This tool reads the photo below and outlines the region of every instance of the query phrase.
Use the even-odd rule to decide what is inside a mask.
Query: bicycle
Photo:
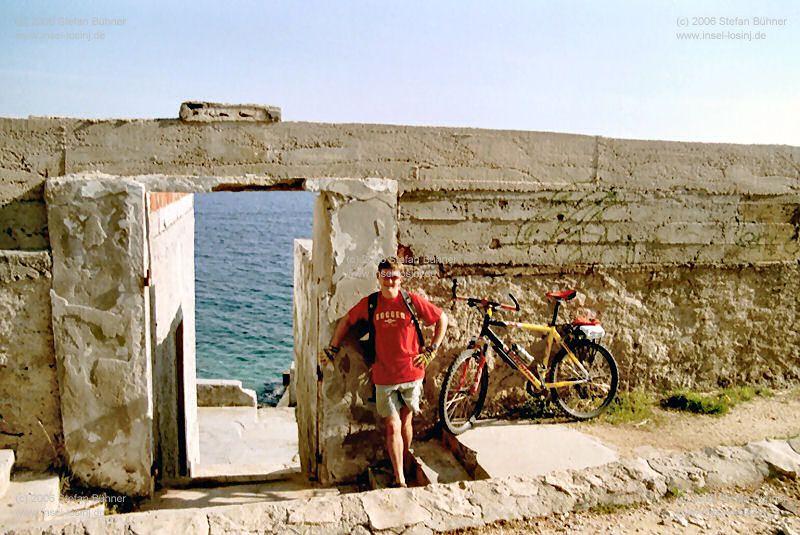
[[[509,293],[514,305],[504,304],[483,298],[456,296],[457,280],[453,279],[452,301],[466,301],[468,306],[480,308],[484,313],[480,334],[471,339],[466,350],[460,353],[448,368],[441,389],[439,403],[439,418],[447,430],[454,435],[462,433],[472,427],[483,408],[488,388],[488,368],[486,364],[489,351],[493,349],[510,366],[522,374],[526,381],[526,390],[532,396],[543,395],[549,391],[554,401],[563,412],[578,420],[590,419],[602,413],[615,398],[618,386],[618,370],[613,355],[599,343],[605,333],[599,321],[579,318],[568,324],[556,325],[561,302],[573,299],[578,292],[574,289],[558,292],[546,292],[546,296],[555,303],[552,319],[548,325],[498,320],[492,316],[499,309],[520,312],[520,307],[516,298]],[[507,328],[512,327],[526,329],[544,336],[546,341],[541,370],[537,361],[523,348],[514,343],[508,347],[497,335],[491,327]],[[560,349],[551,360],[550,356],[554,347]],[[546,379],[542,380],[541,373],[547,369]]]

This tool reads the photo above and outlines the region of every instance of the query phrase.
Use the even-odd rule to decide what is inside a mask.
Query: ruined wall
[[[193,196],[188,194],[149,192],[149,205],[150,301],[153,314],[152,346],[154,399],[155,449],[156,460],[161,469],[161,477],[168,480],[187,474],[188,461],[199,462],[199,431],[196,416],[195,316],[194,271],[194,211]],[[179,444],[184,448],[183,471],[179,457]],[[179,383],[183,384],[183,398],[179,400]],[[179,345],[182,352],[182,362],[178,362]]]
[[[302,179],[383,177],[397,180],[399,215],[395,237],[410,255],[438,257],[425,276],[408,282],[445,306],[450,284],[439,277],[468,276],[469,293],[517,294],[534,317],[547,318],[540,295],[554,285],[579,287],[586,307],[600,313],[611,334],[609,341],[627,384],[713,386],[727,377],[771,383],[797,380],[796,299],[800,178],[800,148],[622,140],[568,134],[347,124],[213,122],[201,125],[172,120],[0,119],[0,248],[45,251],[50,244],[42,190],[44,178],[89,170],[138,177],[152,191],[202,191],[248,187],[302,187]],[[324,370],[319,449],[325,465],[320,478],[348,478],[368,459],[360,455],[376,436],[361,359],[348,348],[332,370]],[[357,281],[348,259],[359,257],[369,225],[337,226],[350,218],[334,216],[315,229],[314,258],[314,273],[320,321],[317,349],[328,341],[334,321],[374,286],[372,281]],[[467,338],[466,312],[456,310],[445,353]],[[318,214],[338,211],[337,196],[370,197],[369,188],[360,192],[340,190],[321,202]],[[489,407],[514,394],[514,383],[495,373],[499,386]],[[440,367],[426,386],[430,421]],[[351,207],[351,213],[369,223],[375,214]],[[324,456],[336,451],[352,456],[353,463]],[[10,321],[14,330],[27,320],[21,314]],[[346,187],[328,181],[323,188]]]
[[[293,315],[294,358],[295,368],[293,377],[297,399],[295,414],[299,433],[303,435],[299,438],[301,469],[308,477],[316,477],[316,454],[318,450],[316,421],[317,415],[317,368],[316,349],[318,345],[317,336],[316,284],[313,276],[312,253],[312,240],[294,239],[294,265],[293,286],[294,290]]]
[[[507,293],[511,292],[519,299],[522,313],[503,311],[497,315],[512,320],[546,323],[552,315],[552,305],[545,299],[544,292],[556,289],[579,288],[579,295],[560,309],[562,322],[591,310],[600,318],[608,333],[604,341],[619,364],[621,388],[638,387],[661,389],[676,387],[711,389],[730,384],[763,384],[780,387],[800,383],[800,310],[797,299],[800,288],[800,267],[795,263],[742,267],[635,267],[626,269],[597,267],[581,271],[523,270],[505,272],[501,277],[454,272],[462,283],[458,294],[493,297],[508,302]],[[435,422],[439,388],[448,364],[480,329],[480,313],[460,303],[451,308],[449,284],[435,277],[419,277],[405,282],[408,287],[418,289],[446,311],[452,320],[441,354],[429,370],[421,430]],[[499,360],[491,375],[487,413],[501,413],[526,398],[520,377]],[[538,356],[544,345],[519,330],[508,330],[508,334]]]
[[[772,261],[793,261],[800,252],[800,182],[799,178],[794,183],[768,188],[756,185],[744,192],[733,182],[728,192],[718,192],[704,188],[663,191],[638,186],[624,189],[610,187],[605,183],[523,192],[465,190],[469,185],[438,192],[418,191],[404,193],[400,199],[400,242],[418,256],[437,257],[449,264],[563,266],[582,264],[624,265],[641,264],[742,264]]]
[[[319,312],[316,345],[310,358],[316,359],[321,349],[329,344],[337,321],[362,297],[377,288],[373,270],[378,260],[394,253],[397,247],[396,236],[397,191],[395,181],[368,179],[364,180],[328,180],[308,181],[307,188],[321,192],[316,202],[313,235],[313,275],[316,283],[315,294]],[[317,468],[317,476],[324,484],[354,480],[377,458],[383,455],[382,438],[374,405],[367,401],[372,392],[368,371],[363,359],[351,339],[342,349],[333,363],[325,363],[321,368],[321,392],[317,406],[318,419],[317,444],[320,459]],[[298,391],[298,405],[304,402]],[[300,437],[306,433],[301,427]]]
[[[787,146],[760,146],[624,140],[555,133],[357,124],[283,123],[266,124],[227,122],[188,124],[178,120],[89,120],[56,118],[0,119],[0,248],[33,250],[48,248],[45,211],[42,195],[44,178],[85,171],[100,171],[121,176],[143,174],[232,177],[261,176],[285,179],[331,177],[355,178],[376,177],[398,180],[400,191],[443,191],[468,182],[467,188],[514,191],[549,186],[553,189],[568,189],[575,184],[603,184],[601,189],[635,187],[644,190],[672,191],[697,187],[716,192],[737,191],[769,192],[795,182],[799,177],[800,148]]]
[[[149,495],[153,489],[152,470],[153,414],[150,345],[149,291],[144,290],[148,265],[146,237],[145,192],[141,184],[129,179],[110,180],[64,177],[48,181],[46,192],[53,261],[51,298],[54,338],[65,448],[71,472],[85,484],[114,490],[130,495]]]
[[[15,451],[17,468],[42,469],[63,464],[63,440],[55,357],[53,345],[50,302],[51,272],[51,258],[48,252],[0,251],[0,449],[11,449]]]

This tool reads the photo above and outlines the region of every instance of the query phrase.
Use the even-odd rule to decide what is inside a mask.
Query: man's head
[[[381,260],[378,265],[377,276],[381,289],[385,289],[390,290],[395,289],[399,289],[402,280],[403,266],[396,258],[392,257]]]

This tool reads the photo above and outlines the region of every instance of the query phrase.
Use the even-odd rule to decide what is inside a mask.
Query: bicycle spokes
[[[555,391],[563,409],[570,414],[579,418],[593,415],[602,409],[608,403],[615,392],[616,386],[616,368],[610,355],[606,356],[607,351],[596,344],[591,343],[577,344],[572,351],[575,358],[568,354],[554,363],[552,374],[553,382],[556,386]]]
[[[441,399],[443,419],[450,430],[460,432],[469,427],[479,412],[482,404],[482,396],[485,396],[485,386],[486,380],[482,376],[484,372],[481,367],[479,358],[472,354],[463,354],[454,364],[452,369],[448,371],[443,386],[443,394]]]

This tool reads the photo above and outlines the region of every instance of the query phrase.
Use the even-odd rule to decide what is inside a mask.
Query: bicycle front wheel
[[[484,365],[482,369],[479,369],[479,351],[475,349],[470,349],[463,352],[452,362],[447,371],[441,388],[439,404],[439,417],[446,430],[455,435],[462,433],[471,428],[483,408],[488,388],[488,367]]]
[[[610,352],[598,343],[587,340],[579,340],[571,346],[571,350],[581,363],[586,373],[572,360],[563,348],[552,360],[548,372],[547,383],[555,383],[565,381],[584,381],[573,385],[551,388],[552,397],[561,410],[571,417],[581,420],[593,418],[602,413],[615,397],[618,389],[618,371],[616,363]]]

